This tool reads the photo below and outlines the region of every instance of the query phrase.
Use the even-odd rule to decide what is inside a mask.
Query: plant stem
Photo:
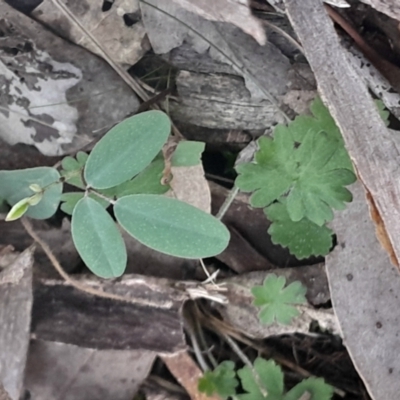
[[[87,191],[94,194],[100,198],[101,198],[113,205],[115,205],[116,202],[117,201],[106,196],[92,188],[87,188]]]
[[[239,191],[239,188],[235,186],[230,190],[230,191],[227,197],[217,213],[216,218],[221,220],[226,213],[228,209],[234,200]]]
[[[262,382],[260,377],[258,373],[251,362],[248,358],[242,351],[233,339],[231,339],[229,335],[225,334],[223,334],[223,336],[226,341],[232,349],[238,356],[243,362],[245,365],[249,367],[253,375],[255,381],[259,387],[264,397],[267,397],[268,393],[267,389],[263,383]]]

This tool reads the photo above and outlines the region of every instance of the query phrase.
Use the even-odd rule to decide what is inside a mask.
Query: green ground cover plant
[[[229,231],[218,219],[190,205],[175,199],[162,196],[170,187],[160,184],[164,166],[161,151],[170,134],[171,124],[169,117],[161,111],[148,111],[129,118],[115,126],[97,143],[89,155],[79,151],[75,158],[68,156],[63,159],[61,172],[49,166],[15,171],[0,171],[0,195],[12,207],[7,216],[8,222],[17,219],[24,215],[39,219],[46,219],[55,214],[61,202],[61,209],[72,216],[71,229],[73,241],[81,258],[93,273],[103,278],[119,277],[124,273],[127,261],[127,252],[118,226],[142,243],[160,252],[175,256],[194,259],[214,256],[222,252],[229,243]],[[181,166],[188,162],[187,158],[197,157],[204,145],[192,142],[184,142],[177,148],[176,163]],[[83,191],[62,193],[65,182]],[[115,220],[107,210],[112,207]]]
[[[128,118],[114,127],[98,142],[90,153],[78,152],[75,157],[67,156],[62,160],[61,169],[42,167],[11,171],[0,171],[0,198],[10,206],[6,220],[13,221],[25,216],[38,219],[50,219],[59,209],[72,216],[71,227],[72,239],[81,258],[92,272],[102,278],[120,277],[126,269],[127,253],[121,233],[121,228],[142,243],[156,251],[179,257],[197,259],[218,255],[227,247],[230,238],[228,229],[215,217],[179,200],[163,196],[170,188],[162,180],[165,166],[162,150],[170,135],[171,123],[167,115],[159,111],[149,111]],[[299,259],[328,254],[333,245],[333,231],[327,226],[334,216],[333,210],[343,210],[353,197],[346,187],[357,180],[338,128],[321,100],[316,98],[311,106],[312,115],[300,115],[287,125],[277,125],[271,138],[261,136],[253,161],[238,165],[235,187],[251,194],[250,206],[263,208],[265,215],[272,223],[268,231],[274,243],[284,246]],[[216,393],[225,399],[229,397],[242,400],[329,400],[332,396],[332,388],[319,378],[308,378],[285,392],[282,369],[272,361],[256,358],[253,364],[237,368],[232,361],[224,361],[212,371],[206,371],[199,383],[199,390],[209,395]],[[305,302],[305,288],[297,281],[287,286],[284,278],[269,274],[262,285],[251,288],[255,306],[260,307],[260,322],[266,324],[276,323],[289,324],[299,313],[295,306]],[[204,149],[204,143],[184,141],[179,143],[171,161],[176,166],[197,165]],[[388,114],[380,102],[377,107],[386,123]],[[62,193],[66,183],[77,190]]]

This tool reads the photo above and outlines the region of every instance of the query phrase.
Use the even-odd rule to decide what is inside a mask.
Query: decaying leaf
[[[2,86],[2,96],[0,96],[0,138],[11,144],[23,143],[36,146],[44,155],[57,155],[74,152],[90,142],[96,135],[108,129],[138,108],[138,100],[131,90],[105,62],[81,48],[73,45],[55,35],[36,22],[12,8],[5,2],[0,2],[0,35],[2,39],[0,43],[0,82]]]
[[[208,396],[204,393],[199,392],[198,387],[198,381],[203,375],[200,369],[190,356],[186,350],[169,355],[164,355],[161,357],[175,378],[186,390],[192,400],[221,400],[221,398],[217,395]]]
[[[333,307],[337,316],[347,349],[359,374],[363,380],[372,399],[376,400],[397,398],[400,388],[400,382],[395,372],[400,370],[400,360],[396,351],[400,344],[398,332],[400,313],[398,294],[400,293],[400,275],[397,267],[391,265],[388,254],[382,247],[377,239],[374,225],[370,217],[364,189],[358,182],[351,187],[354,200],[347,209],[336,214],[332,227],[337,235],[338,246],[325,258]]]
[[[207,181],[204,175],[204,171],[201,159],[201,155],[205,146],[202,142],[182,141],[173,149],[174,153],[170,155],[170,171],[172,175],[172,181],[170,182],[171,190],[168,195],[192,205],[206,212],[211,213],[211,192]]]
[[[56,1],[43,1],[32,13],[33,17],[49,26],[55,31],[72,42],[77,44],[100,56],[104,56],[93,40],[97,41],[113,60],[117,63],[130,66],[140,60],[145,53],[151,47],[145,37],[146,33],[141,18],[138,0],[117,0],[110,3],[110,10],[103,10],[103,0],[99,0],[83,2],[79,0],[70,1],[58,0]],[[68,17],[69,12],[73,17]]]
[[[250,92],[253,99],[271,99],[271,95],[275,96],[287,91],[287,73],[291,66],[288,58],[271,43],[267,42],[264,46],[260,45],[240,29],[231,24],[209,21],[187,10],[176,3],[157,0],[146,0],[146,3],[141,2],[143,21],[154,52],[158,54],[164,54],[186,42],[190,43],[192,48],[198,53],[202,55],[206,53],[216,62],[231,65],[237,74],[244,77],[247,88]]]
[[[256,39],[260,45],[264,45],[266,42],[266,34],[260,21],[252,15],[247,3],[247,1],[233,0],[220,0],[216,1],[208,0],[198,0],[195,2],[187,0],[172,0],[189,11],[209,20],[232,23],[242,29],[242,30]]]
[[[371,6],[380,12],[385,14],[399,21],[400,21],[400,6],[397,0],[361,0],[362,2],[367,4]]]
[[[33,399],[94,400],[120,400],[133,399],[143,381],[147,378],[157,353],[144,350],[97,350],[59,343],[35,340],[31,344],[27,364],[26,376],[24,384]]]

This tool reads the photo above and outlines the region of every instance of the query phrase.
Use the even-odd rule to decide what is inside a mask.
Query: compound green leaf
[[[294,140],[299,144],[301,143],[308,132],[318,133],[323,131],[334,137],[338,147],[338,149],[329,161],[329,168],[334,169],[339,169],[344,168],[353,171],[352,163],[344,146],[344,142],[340,132],[334,120],[320,98],[316,98],[312,103],[310,107],[313,116],[299,115],[287,126]]]
[[[258,357],[254,362],[254,372],[248,365],[238,371],[238,375],[241,381],[242,388],[248,393],[237,395],[240,400],[283,400],[284,383],[283,379],[284,377],[281,368],[275,364],[275,362],[271,360],[268,361]]]
[[[306,218],[320,226],[333,218],[333,213],[331,207],[338,209],[345,209],[345,203],[352,200],[351,193],[342,186],[352,184],[356,179],[355,175],[348,169],[330,169],[329,164],[330,160],[337,150],[337,145],[335,138],[323,131],[317,133],[310,131],[306,136],[296,152],[295,157],[299,164],[298,175],[296,179],[293,183],[287,199],[287,206],[290,217],[293,221],[297,222],[304,218]]]
[[[225,399],[236,394],[236,387],[238,386],[238,382],[235,376],[235,364],[231,361],[225,361],[220,364],[212,371],[206,371],[203,376],[203,377],[199,379],[198,386],[199,391],[206,394],[207,396],[211,396],[216,393],[222,398]]]
[[[125,245],[116,224],[104,208],[96,201],[89,197],[85,197],[78,201],[73,211],[72,217],[71,230],[73,241],[80,256],[90,270],[99,277],[106,278],[112,278],[121,276],[126,268],[127,256]]]
[[[68,156],[63,159],[61,163],[62,168],[61,173],[67,183],[71,185],[75,186],[81,189],[85,189],[85,185],[82,178],[83,170],[88,157],[89,156],[85,153],[81,151],[77,153],[76,158]]]
[[[277,132],[273,140],[263,137],[258,140],[259,150],[255,155],[255,163],[248,163],[239,165],[236,169],[239,175],[235,182],[239,189],[243,191],[255,191],[250,200],[253,207],[264,207],[287,192],[297,177],[297,167],[294,156],[295,148],[295,144],[286,128],[282,126]]]
[[[104,189],[113,187],[131,179],[149,165],[159,152],[169,136],[171,123],[167,115],[160,111],[153,110],[136,115],[125,120],[114,127],[97,143],[89,156],[85,166],[84,175],[86,182],[92,187],[98,189]]]
[[[323,379],[319,378],[309,378],[304,380],[297,385],[293,388],[285,395],[284,400],[300,400],[303,395],[307,392],[311,397],[307,397],[307,399],[312,400],[328,400],[332,399],[334,392],[333,387],[325,383]]]
[[[275,203],[264,210],[268,218],[272,223],[268,231],[274,244],[278,244],[288,248],[291,254],[295,255],[299,259],[303,259],[312,255],[321,256],[328,254],[332,246],[332,236],[333,232],[325,226],[319,226],[305,218],[297,222],[293,222],[290,218],[285,204]]]
[[[85,192],[66,192],[68,193],[63,193],[61,197],[61,202],[60,209],[67,214],[72,215],[74,209],[79,200],[80,200],[85,196]],[[89,194],[89,197],[98,202],[102,207],[106,209],[109,205],[110,203],[107,201],[99,197],[94,194]]]
[[[132,236],[147,246],[163,253],[179,257],[192,259],[210,257],[219,254],[227,247],[229,240],[229,231],[218,219],[188,204],[175,199],[149,194],[139,194],[119,198],[114,206],[114,213],[119,224]]]
[[[78,162],[80,166],[84,167],[89,156],[87,153],[81,151],[77,151],[79,152],[76,155],[76,159]]]
[[[343,186],[353,183],[357,177],[347,168],[333,169],[330,161],[338,151],[339,145],[335,134],[322,131],[309,130],[302,138],[302,142],[296,147],[289,130],[285,127],[280,127],[275,130],[274,140],[262,137],[259,141],[259,150],[255,156],[255,163],[242,164],[237,167],[239,175],[235,183],[242,191],[254,191],[250,201],[253,207],[264,207],[269,205],[274,201],[287,197],[287,206],[290,218],[297,223],[305,217],[320,226],[333,218],[332,208],[339,209],[345,208],[345,202],[351,201],[352,197],[350,192]]]
[[[279,323],[286,325],[290,324],[292,319],[299,314],[297,310],[293,305],[296,304],[301,304],[306,302],[305,294],[306,290],[301,284],[300,282],[293,282],[285,288],[286,280],[284,276],[278,277],[274,274],[271,274],[266,277],[262,286],[254,286],[251,291],[255,298],[253,304],[262,308],[259,314],[260,321],[265,324],[271,324],[276,321]]]
[[[169,190],[170,186],[168,185],[163,185],[161,182],[165,165],[163,157],[157,157],[157,158],[141,172],[131,180],[123,183],[113,188],[107,189],[104,190],[104,194],[114,196],[117,198],[134,194],[164,194]]]
[[[201,156],[204,150],[205,146],[205,142],[191,141],[181,141],[177,146],[174,152],[172,159],[172,166],[178,167],[183,166],[193,166],[201,164]]]
[[[59,181],[61,176],[55,168],[47,167],[38,167],[29,169],[9,171],[0,171],[0,197],[4,198],[12,207],[23,199],[30,198],[35,192],[29,187],[33,184],[37,185],[45,189],[43,196],[38,204],[29,207],[25,215],[37,219],[46,219],[54,215],[58,207],[60,201],[63,185]]]

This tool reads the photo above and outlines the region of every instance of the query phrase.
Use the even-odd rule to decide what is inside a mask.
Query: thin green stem
[[[229,193],[224,202],[220,208],[216,216],[216,218],[221,220],[226,213],[230,206],[234,200],[239,191],[239,188],[235,186],[234,186]]]
[[[268,394],[267,389],[263,383],[262,382],[260,377],[258,373],[255,369],[253,365],[246,355],[244,354],[240,348],[236,343],[230,336],[226,334],[222,334],[223,337],[228,344],[237,355],[247,367],[249,367],[255,380],[265,398]]]
[[[90,187],[86,188],[86,190],[87,192],[92,193],[108,202],[113,205],[115,205],[116,201],[116,200],[113,199],[108,197],[94,189]]]

